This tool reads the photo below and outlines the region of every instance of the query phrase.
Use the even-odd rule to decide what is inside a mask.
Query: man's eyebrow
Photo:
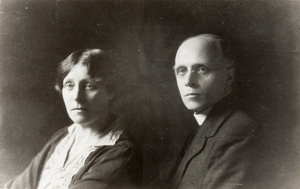
[[[197,63],[193,65],[192,66],[192,67],[197,66],[207,66],[203,63]]]
[[[196,63],[191,66],[192,67],[203,66],[207,67],[208,66],[203,63]],[[183,67],[187,67],[184,65],[177,65],[179,66],[174,65],[173,68],[174,70],[174,68]]]
[[[178,68],[175,64],[172,68],[172,70],[176,70],[174,69]]]
[[[196,63],[191,66],[193,68],[201,66],[205,67],[209,67],[203,63]],[[175,65],[171,68],[174,70],[181,67],[187,67],[184,65]]]
[[[174,64],[173,69],[181,67],[186,67],[186,65],[178,64],[176,65],[175,66]]]
[[[208,66],[202,63],[197,63],[199,64],[195,64],[191,67],[193,68],[197,67],[201,67],[210,68]]]

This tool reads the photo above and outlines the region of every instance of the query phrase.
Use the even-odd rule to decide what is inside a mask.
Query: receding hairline
[[[212,34],[201,34],[193,36],[192,36],[186,39],[182,42],[182,44],[186,42],[187,41],[189,41],[193,39],[199,39],[197,40],[203,39],[209,41],[213,41],[220,42],[222,40],[219,36]]]
[[[191,43],[195,43],[195,44],[200,46],[200,44],[203,45],[203,42],[207,44],[213,44],[217,45],[217,46],[222,53],[223,50],[221,46],[221,42],[222,40],[219,36],[212,34],[198,34],[200,35],[193,36],[186,39],[181,43],[179,47],[177,52],[182,48],[186,46],[187,44]]]
[[[222,59],[226,59],[231,64],[235,64],[235,57],[233,53],[231,51],[231,43],[214,34],[200,34],[198,35],[192,36],[184,40],[180,45],[177,51],[176,55],[175,60],[180,51],[184,51],[187,48],[203,49],[203,48],[214,53],[220,53]]]

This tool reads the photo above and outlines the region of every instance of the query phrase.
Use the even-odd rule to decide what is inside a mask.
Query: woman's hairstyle
[[[85,49],[83,50],[79,50],[72,53],[64,60],[60,62],[57,70],[57,75],[55,87],[56,90],[61,93],[63,86],[63,80],[69,73],[76,64],[81,64],[87,67],[89,74],[91,78],[100,77],[102,81],[107,88],[107,89],[111,91],[115,91],[120,83],[118,82],[119,78],[113,61],[112,60],[112,54],[99,49]]]

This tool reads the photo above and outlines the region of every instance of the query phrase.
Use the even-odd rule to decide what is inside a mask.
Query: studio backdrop
[[[188,37],[203,33],[212,33],[231,41],[237,58],[236,91],[242,99],[258,108],[259,112],[249,108],[264,127],[266,142],[261,144],[266,153],[266,167],[277,165],[276,172],[272,173],[273,185],[299,188],[299,168],[300,131],[299,127],[300,57],[300,1],[294,1],[36,1],[1,0],[0,5],[0,153],[0,183],[19,174],[29,163],[56,130],[70,123],[61,97],[54,89],[57,64],[75,50],[89,48],[99,48],[111,51],[117,56],[116,63],[126,86],[122,91],[119,111],[126,119],[129,128],[139,143],[143,151],[144,165],[144,182],[145,186],[168,176],[184,143],[185,138],[192,128],[187,124],[194,117],[185,108],[180,98],[172,68],[174,64],[176,51],[182,41]]]

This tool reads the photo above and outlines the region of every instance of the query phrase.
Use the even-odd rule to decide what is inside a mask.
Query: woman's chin
[[[71,117],[71,119],[74,123],[82,125],[87,124],[93,121],[90,119],[88,119],[84,117],[77,116],[75,117]]]
[[[85,126],[94,127],[94,126],[99,124],[98,121],[99,123],[99,119],[97,118],[93,118],[95,119],[85,117],[77,116],[76,117],[72,117],[71,120],[76,124],[80,124],[78,125]]]

